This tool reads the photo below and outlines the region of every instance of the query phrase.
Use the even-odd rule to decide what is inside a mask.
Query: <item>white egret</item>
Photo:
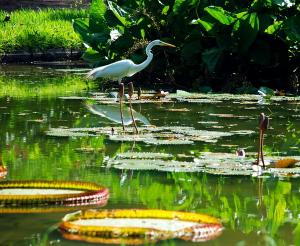
[[[146,50],[147,59],[143,62],[139,64],[135,64],[132,60],[127,59],[119,61],[103,66],[93,69],[87,74],[87,79],[106,78],[119,81],[119,87],[120,109],[120,115],[121,117],[123,130],[125,130],[124,126],[122,108],[122,99],[124,95],[124,86],[121,82],[123,77],[130,77],[144,69],[149,65],[153,58],[153,53],[152,55],[151,49],[155,46],[164,46],[175,47],[174,45],[164,42],[160,40],[154,40],[147,45]],[[131,104],[131,97],[133,93],[133,85],[132,88],[130,86],[130,107],[132,111]],[[137,134],[138,131],[132,114],[132,118]]]
[[[164,46],[175,47],[174,45],[158,40],[154,40],[147,45],[146,49],[147,59],[143,62],[139,64],[136,64],[132,61],[128,59],[123,60],[119,61],[103,66],[93,69],[87,74],[87,78],[91,79],[102,78],[106,78],[114,80],[117,80],[120,84],[123,77],[130,77],[144,69],[149,65],[153,58],[153,53],[152,55],[151,49],[155,46]]]

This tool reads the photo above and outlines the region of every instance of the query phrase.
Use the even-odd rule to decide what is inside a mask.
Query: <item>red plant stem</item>
[[[261,158],[263,166],[264,169],[265,167],[264,158],[263,154],[263,150],[264,136],[264,132],[262,129],[261,134],[261,147],[260,145]]]
[[[262,132],[260,129],[259,134],[259,139],[258,150],[257,161],[257,165],[259,165],[261,150],[261,138]]]

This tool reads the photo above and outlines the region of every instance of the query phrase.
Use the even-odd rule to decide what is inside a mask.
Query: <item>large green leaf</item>
[[[90,33],[88,23],[88,19],[76,19],[74,20],[73,21],[73,27],[76,33],[78,33],[84,42],[90,45],[91,41]]]
[[[269,34],[273,34],[280,30],[282,26],[282,23],[284,22],[280,21],[275,21],[272,25],[269,26],[265,29],[265,33]]]
[[[191,7],[198,5],[198,0],[188,0],[190,1],[182,0],[175,0],[173,7],[173,13],[177,14],[181,14],[187,10],[188,10],[190,6]]]
[[[232,24],[236,20],[230,12],[226,11],[221,7],[217,6],[209,6],[204,9],[207,13],[215,19],[219,21],[221,24],[228,25]]]
[[[293,41],[298,42],[300,41],[300,15],[296,16],[294,16],[289,18],[284,22],[285,32],[289,39]]]
[[[131,24],[129,20],[126,19],[127,12],[114,2],[110,1],[107,1],[109,10],[112,11],[115,16],[120,22],[123,26],[127,26]]]
[[[257,34],[259,30],[259,19],[257,14],[255,13],[251,13],[249,14],[244,16],[238,20],[236,22],[233,27],[233,35],[237,41],[239,50],[241,53],[245,53],[249,48],[256,38]]]
[[[200,18],[195,20],[194,20],[190,23],[193,24],[200,24],[201,27],[204,28],[205,31],[210,32],[213,28],[216,25],[213,23]]]
[[[93,0],[91,4],[90,11],[89,28],[91,32],[101,33],[100,32],[104,33],[109,33],[109,29],[105,19],[105,14],[107,10],[107,8],[103,0]]]
[[[206,50],[202,53],[202,59],[206,65],[209,71],[210,72],[214,72],[220,58],[224,50],[216,47],[215,48],[211,48]]]
[[[256,11],[260,11],[261,9],[273,7],[272,6],[274,0],[254,0],[251,5],[252,10]]]
[[[82,58],[88,62],[89,62],[95,65],[102,65],[107,64],[107,60],[103,57],[105,56],[99,53],[99,52],[92,49],[93,48],[88,48],[83,55]]]
[[[108,34],[104,33],[93,33],[89,36],[91,37],[92,46],[96,46],[100,44],[106,43],[107,41],[110,37]]]

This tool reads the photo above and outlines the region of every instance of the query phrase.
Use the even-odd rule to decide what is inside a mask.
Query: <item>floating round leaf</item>
[[[166,153],[147,152],[123,152],[125,153],[120,153],[115,156],[119,159],[124,159],[128,158],[129,159],[159,159],[172,158],[173,156],[172,154]]]
[[[223,228],[219,220],[213,217],[203,214],[175,211],[157,210],[135,209],[119,209],[115,210],[87,210],[69,214],[64,217],[63,221],[59,227],[65,238],[75,240],[81,240],[90,242],[105,243],[117,243],[138,244],[154,242],[161,240],[176,238],[198,242],[203,241],[207,241],[215,238],[222,233]]]
[[[75,206],[84,204],[85,205],[97,204],[102,205],[106,204],[109,194],[108,189],[102,186],[93,183],[72,181],[71,182],[59,181],[5,181],[0,183],[0,207],[21,206],[29,206],[36,205],[41,206],[58,205]]]

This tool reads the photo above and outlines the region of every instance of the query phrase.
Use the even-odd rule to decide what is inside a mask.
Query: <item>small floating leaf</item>
[[[180,102],[196,103],[207,103],[211,104],[218,103],[222,103],[222,101],[213,99],[208,99],[204,98],[202,99],[186,98],[178,98],[176,99]]]
[[[157,160],[147,159],[143,160],[139,159],[112,159],[107,161],[107,166],[109,167],[113,167],[118,169],[139,170],[152,170],[176,172],[198,172],[202,171],[203,167],[203,165],[198,163],[192,162],[179,161],[169,160]]]
[[[137,135],[129,134],[118,135],[114,134],[109,136],[109,139],[115,141],[121,141],[138,142],[144,142],[150,140],[152,140],[154,138],[152,134],[141,134]]]
[[[281,159],[277,161],[273,164],[275,168],[287,168],[292,167],[298,162],[300,161],[295,159],[289,158],[285,158],[287,159]]]
[[[161,159],[172,158],[173,156],[172,154],[164,153],[145,152],[144,152],[127,152],[123,153],[117,154],[116,158],[121,159],[127,159],[125,158],[132,159]]]
[[[166,109],[166,111],[177,112],[189,112],[190,110],[186,108],[172,108],[170,109]]]
[[[88,153],[93,152],[99,152],[104,151],[104,148],[98,148],[86,147],[83,147],[79,148],[74,149],[79,152],[84,152]]]
[[[150,139],[143,141],[148,144],[159,145],[180,145],[193,144],[194,142],[190,140],[185,139],[187,140],[181,139],[183,140],[177,139]]]

